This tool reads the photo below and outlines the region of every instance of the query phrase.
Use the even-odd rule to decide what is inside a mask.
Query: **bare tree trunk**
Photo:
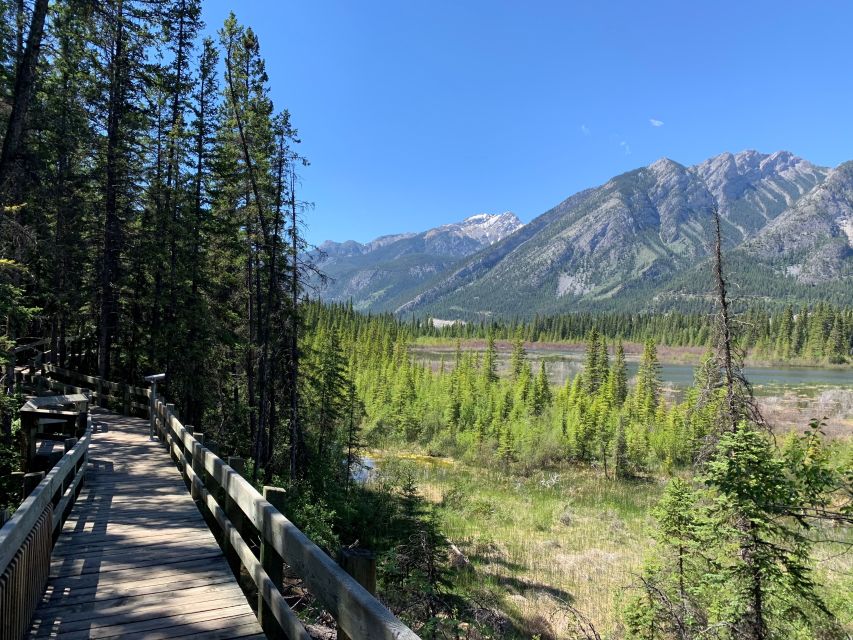
[[[35,74],[38,61],[49,0],[36,0],[25,47],[21,56],[16,76],[12,107],[0,156],[0,188],[3,188],[10,174],[14,160],[18,153],[23,133],[24,126],[35,82]]]
[[[255,469],[259,462],[258,456],[256,424],[255,355],[255,338],[254,334],[255,310],[253,298],[253,272],[256,248],[253,241],[254,229],[250,219],[247,223],[248,246],[247,275],[246,285],[247,291],[249,342],[246,358],[247,384],[250,427],[250,434],[255,447]],[[233,77],[232,67],[233,63],[232,50],[228,46],[225,58],[225,72],[242,152],[257,210],[258,222],[263,227],[264,237],[268,236],[263,204],[246,135]]]
[[[305,456],[303,434],[299,413],[299,393],[298,389],[299,365],[298,333],[299,329],[298,298],[299,291],[298,236],[298,218],[295,191],[295,168],[292,168],[291,175],[290,201],[291,209],[291,256],[292,264],[291,287],[291,316],[289,360],[290,412],[290,476],[291,482],[299,480],[304,472],[303,465]]]
[[[116,281],[118,276],[120,247],[122,239],[122,227],[118,209],[120,130],[124,102],[126,63],[125,56],[123,0],[117,2],[114,47],[111,74],[107,130],[105,217],[103,256],[100,275],[100,308],[98,354],[98,375],[106,380],[109,376],[113,341],[117,324],[118,306]]]
[[[166,354],[166,371],[171,377],[173,366],[174,341],[176,333],[175,323],[177,314],[177,285],[178,251],[177,241],[178,223],[178,202],[175,196],[180,176],[180,159],[178,153],[179,145],[175,138],[177,128],[181,115],[181,103],[183,96],[183,67],[186,54],[185,50],[188,45],[186,31],[186,3],[182,1],[178,29],[177,52],[175,61],[176,79],[172,104],[170,128],[168,134],[168,147],[166,173],[166,183],[164,208],[171,225],[169,232],[169,260],[170,264],[169,281],[169,302],[166,311]]]
[[[737,413],[735,405],[735,376],[732,353],[732,335],[726,286],[723,274],[722,253],[722,242],[719,211],[716,205],[713,209],[715,240],[715,262],[714,269],[716,285],[717,301],[720,307],[719,316],[719,328],[721,341],[719,347],[726,387],[726,401],[729,424],[729,428],[734,427],[737,421]]]

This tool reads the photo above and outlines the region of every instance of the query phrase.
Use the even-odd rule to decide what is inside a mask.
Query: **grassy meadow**
[[[403,468],[414,475],[421,494],[431,503],[443,533],[461,554],[451,549],[452,589],[491,612],[490,624],[506,630],[509,636],[563,639],[576,638],[577,622],[573,609],[587,618],[603,638],[618,638],[621,634],[618,622],[620,602],[629,591],[645,558],[655,553],[652,510],[662,494],[668,478],[661,476],[632,480],[605,479],[602,470],[569,465],[525,474],[506,468],[485,468],[473,462],[388,450],[367,452],[381,473],[397,473]],[[846,545],[853,544],[853,534],[848,530],[828,528],[814,532],[816,539],[840,541],[816,546],[815,558],[826,601],[846,627],[853,628],[853,554]],[[843,444],[843,455],[849,456],[850,442]]]

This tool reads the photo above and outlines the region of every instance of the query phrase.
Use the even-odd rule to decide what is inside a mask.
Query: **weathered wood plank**
[[[59,637],[69,640],[86,640],[90,639],[116,637],[129,638],[133,635],[143,633],[145,638],[157,637],[152,632],[169,628],[236,617],[246,617],[250,619],[254,617],[253,613],[246,614],[242,604],[194,613],[184,613],[155,618],[145,618],[137,621],[132,615],[112,619],[110,626],[90,626],[84,629],[72,629],[67,633],[63,631],[64,624],[61,619],[45,625],[30,633],[32,638]],[[98,623],[93,620],[93,625]]]
[[[172,461],[155,440],[149,438],[147,421],[97,410],[92,413],[96,426],[91,438],[87,479],[54,548],[49,584],[33,618],[30,637],[87,638],[166,638],[190,636],[242,638],[262,633],[250,607]]]
[[[178,593],[160,592],[133,597],[120,597],[107,600],[76,603],[66,606],[59,605],[45,609],[33,619],[34,624],[39,623],[46,613],[49,620],[59,614],[66,623],[79,620],[88,620],[96,618],[99,622],[109,617],[129,613],[138,613],[152,609],[162,613],[162,607],[166,600],[174,610],[202,610],[195,605],[203,604],[207,607],[212,603],[225,599],[229,603],[233,603],[235,598],[243,595],[240,589],[234,582],[184,590]]]
[[[122,583],[111,585],[92,584],[87,587],[79,586],[75,588],[75,595],[71,596],[62,591],[49,591],[44,594],[41,607],[45,611],[60,607],[86,606],[104,602],[159,594],[165,592],[187,592],[197,588],[209,588],[233,585],[233,574],[213,573],[206,576],[202,574],[196,575],[192,578],[183,578],[179,575],[164,576],[150,580],[130,584]]]

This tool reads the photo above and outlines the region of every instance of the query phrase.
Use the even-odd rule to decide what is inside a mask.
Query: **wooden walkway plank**
[[[30,637],[78,639],[101,638],[210,638],[216,640],[260,638],[264,636],[252,610],[170,458],[158,441],[149,439],[147,422],[97,409],[93,411],[93,420],[100,425],[94,432],[89,451],[90,464],[84,488],[62,530],[53,552],[49,584],[32,621]]]

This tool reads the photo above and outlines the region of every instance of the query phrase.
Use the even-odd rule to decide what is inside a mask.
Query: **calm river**
[[[853,387],[853,368],[835,368],[776,366],[772,367],[747,367],[745,374],[759,395],[775,394],[781,390],[793,388],[808,388]],[[546,370],[553,384],[562,385],[569,378],[573,377],[583,369],[583,353],[578,351],[528,348],[528,357],[536,373],[541,361],[545,361]],[[661,377],[666,386],[675,389],[683,389],[693,382],[694,365],[666,363],[661,366]],[[416,347],[413,352],[419,360],[438,368],[443,360],[447,368],[453,365],[454,353],[450,351]],[[629,378],[634,378],[640,361],[637,356],[626,356]],[[509,353],[499,350],[499,371],[503,372],[508,368]]]

